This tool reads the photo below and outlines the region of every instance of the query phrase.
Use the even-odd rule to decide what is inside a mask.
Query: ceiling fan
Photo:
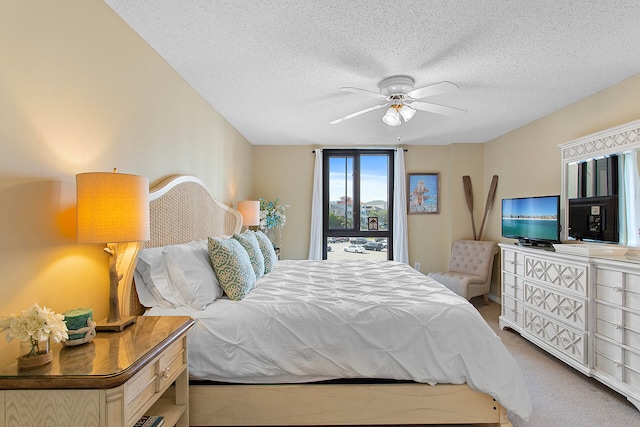
[[[387,77],[378,83],[379,93],[352,87],[341,87],[340,90],[370,96],[385,102],[350,114],[330,122],[330,124],[336,124],[360,115],[389,106],[387,111],[382,119],[384,123],[390,126],[398,126],[402,123],[401,118],[407,123],[418,110],[449,116],[458,116],[467,112],[466,110],[419,101],[423,98],[453,91],[459,89],[455,84],[445,81],[420,88],[414,89],[414,79],[405,75]]]

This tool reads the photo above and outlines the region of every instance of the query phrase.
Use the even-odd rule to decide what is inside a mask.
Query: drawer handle
[[[170,367],[166,367],[166,368],[162,370],[162,377],[166,379],[170,377],[171,369]]]
[[[623,364],[619,361],[613,361],[614,366],[617,367],[621,367],[622,365]]]
[[[623,328],[623,325],[621,324],[615,324],[613,325],[615,329],[619,329],[618,330]]]
[[[572,280],[576,277],[569,275],[565,275],[562,277],[566,280]]]
[[[512,265],[516,264],[515,263],[514,261],[508,260],[506,262]]]
[[[615,287],[613,288],[615,292],[622,292],[622,288],[620,287]]]
[[[544,270],[541,268],[537,268],[533,270],[537,273],[542,273]]]
[[[562,309],[565,311],[567,311],[571,310],[571,307],[570,307],[566,305],[564,305],[563,307],[562,305]]]

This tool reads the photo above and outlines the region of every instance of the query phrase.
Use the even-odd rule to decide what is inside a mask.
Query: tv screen
[[[502,199],[502,236],[508,238],[514,238],[519,240],[521,244],[544,245],[560,242],[560,195],[549,196],[514,198]]]
[[[568,232],[569,236],[578,240],[591,240],[600,242],[615,243],[619,242],[618,217],[618,198],[615,194],[610,196],[588,197],[583,198],[569,199],[569,228]]]

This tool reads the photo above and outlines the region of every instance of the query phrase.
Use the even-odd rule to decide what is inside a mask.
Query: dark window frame
[[[327,237],[387,237],[387,252],[389,261],[393,259],[393,218],[395,149],[323,149],[323,156],[323,259],[327,259]],[[360,208],[361,204],[360,195],[360,158],[364,155],[388,155],[387,178],[388,182],[387,209],[387,216],[388,230],[369,230],[365,226],[365,230],[361,230],[360,219]],[[353,227],[348,230],[330,230],[329,225],[329,182],[330,174],[329,161],[330,157],[353,157],[353,171],[354,175],[353,190]]]

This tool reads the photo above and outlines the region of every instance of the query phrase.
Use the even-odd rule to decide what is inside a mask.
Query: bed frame
[[[194,384],[189,386],[190,402],[189,420],[191,426],[345,425],[414,424],[468,424],[511,427],[505,409],[489,395],[476,391],[465,385],[440,384],[435,386],[409,382],[330,383],[268,385]],[[194,177],[180,175],[169,177],[150,190],[151,239],[142,247],[155,247],[204,239],[210,236],[230,235],[241,230],[242,218],[238,211],[216,201],[202,181]],[[132,279],[132,266],[120,286],[121,312],[125,315],[141,315],[145,309],[139,302]],[[129,259],[135,260],[138,247],[129,250]]]

